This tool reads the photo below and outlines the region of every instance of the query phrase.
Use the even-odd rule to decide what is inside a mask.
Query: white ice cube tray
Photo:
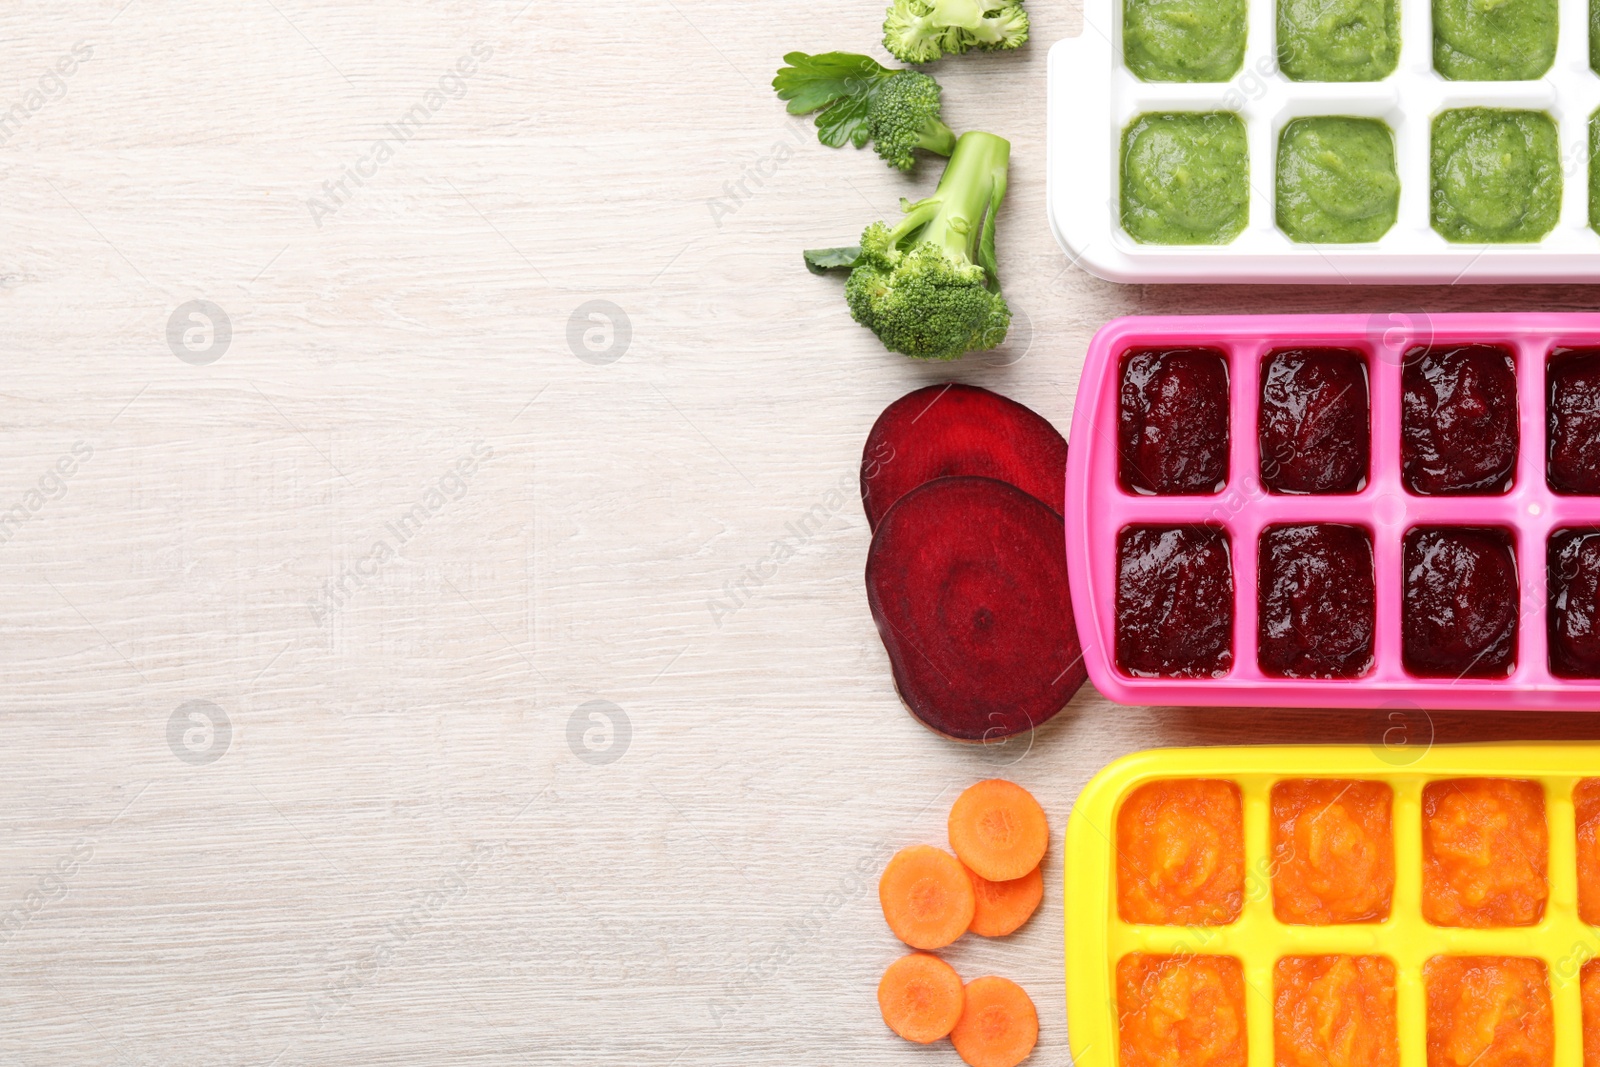
[[[1589,149],[1587,120],[1600,104],[1600,78],[1589,67],[1588,0],[1560,0],[1557,58],[1544,79],[1520,82],[1448,81],[1433,71],[1431,0],[1399,0],[1401,52],[1397,71],[1384,81],[1361,83],[1293,82],[1278,72],[1275,49],[1276,0],[1248,0],[1247,48],[1241,73],[1222,83],[1146,83],[1131,74],[1123,59],[1122,0],[1085,0],[1083,33],[1053,45],[1049,55],[1047,200],[1052,229],[1070,257],[1101,278],[1119,282],[1477,283],[1600,280],[1600,236],[1588,224]],[[1430,126],[1440,112],[1461,106],[1544,110],[1556,123],[1565,166],[1560,221],[1542,241],[1528,244],[1460,244],[1449,242],[1430,227]],[[1249,226],[1230,244],[1191,246],[1140,244],[1120,224],[1120,146],[1124,128],[1141,113],[1168,111],[1233,111],[1246,123],[1251,191]],[[1346,245],[1296,243],[1275,226],[1276,156],[1280,132],[1291,119],[1308,116],[1361,116],[1382,118],[1394,132],[1400,192],[1397,222],[1379,242]]]

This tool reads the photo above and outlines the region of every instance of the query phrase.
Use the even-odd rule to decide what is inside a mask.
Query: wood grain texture
[[[1386,724],[1343,714],[1114,708],[1087,690],[1028,746],[973,751],[931,737],[897,703],[860,583],[868,532],[852,488],[863,435],[882,406],[915,386],[952,377],[998,388],[1067,427],[1082,353],[1097,326],[1123,312],[1588,307],[1595,290],[1117,288],[1068,267],[1043,218],[1045,44],[1077,30],[1071,4],[1032,0],[1037,47],[943,64],[950,122],[1012,137],[1016,160],[1000,255],[1020,329],[1008,352],[940,368],[888,356],[846,316],[837,282],[804,273],[800,248],[845,241],[935,174],[893,175],[872,154],[822,149],[766,88],[782,51],[874,48],[881,11],[869,1],[546,4],[110,0],[64,5],[25,0],[0,12],[0,106],[26,113],[0,146],[0,514],[22,507],[0,563],[0,1064],[854,1064],[956,1063],[894,1040],[878,1020],[872,989],[896,949],[872,890],[888,850],[941,837],[947,803],[971,779],[1004,772],[1037,792],[1059,837],[1077,789],[1111,757],[1154,744],[1376,738]],[[964,975],[1003,973],[1032,992],[1043,1020],[1037,1063],[1066,1063],[1059,847],[1041,913],[1013,939],[964,941],[946,954]],[[196,366],[168,347],[168,319],[194,298],[221,306],[235,332],[220,360]],[[1600,736],[1594,718],[1438,717],[1437,738]],[[730,612],[714,605],[806,513],[826,521]],[[308,202],[360,161],[373,172],[319,220]],[[421,103],[428,118],[376,164],[376,141]],[[627,330],[583,336],[593,300],[620,308]],[[183,710],[198,700],[227,717],[226,745]],[[602,722],[579,709],[596,700],[622,712],[608,751]],[[83,41],[93,52],[57,87],[50,74]],[[441,80],[476,55],[462,85]]]

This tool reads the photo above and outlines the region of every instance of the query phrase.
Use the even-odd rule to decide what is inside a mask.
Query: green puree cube
[[[1589,118],[1589,137],[1590,159],[1589,184],[1589,223],[1591,228],[1600,233],[1600,109]]]
[[[1534,80],[1543,77],[1553,65],[1558,35],[1558,0],[1433,0],[1434,46],[1434,69],[1446,79],[1471,81]]]
[[[1396,0],[1277,0],[1277,50],[1279,66],[1285,76],[1294,81],[1337,82],[1380,81],[1394,72],[1399,62],[1400,38]]]
[[[1562,191],[1562,168],[1556,125],[1546,112],[1481,108],[1468,108],[1443,111],[1433,122],[1431,161],[1433,228],[1449,241],[1471,243],[1538,242],[1558,221]]]
[[[1122,140],[1121,215],[1123,228],[1139,242],[1162,244],[1225,244],[1233,240],[1247,225],[1249,212],[1248,152],[1244,125],[1238,115],[1228,112],[1174,112],[1139,115],[1124,131]]]
[[[1125,63],[1136,77],[1149,82],[1223,82],[1234,76],[1242,67],[1246,44],[1246,0],[1123,0],[1123,43]]]
[[[1589,52],[1591,69],[1600,74],[1600,0],[1591,0],[1589,14]]]
[[[1277,160],[1276,215],[1278,225],[1293,241],[1313,243],[1355,243],[1376,241],[1390,229],[1397,217],[1399,189],[1392,132],[1383,121],[1370,118],[1325,116],[1294,119],[1281,132]]]

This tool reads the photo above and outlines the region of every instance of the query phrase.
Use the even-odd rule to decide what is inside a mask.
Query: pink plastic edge
[[[1475,710],[1600,710],[1600,681],[1552,678],[1547,664],[1544,541],[1553,528],[1600,524],[1600,498],[1563,497],[1550,493],[1545,481],[1544,363],[1553,347],[1600,346],[1600,313],[1512,313],[1448,314],[1393,312],[1361,315],[1128,316],[1111,321],[1094,336],[1085,359],[1069,434],[1065,527],[1072,607],[1089,677],[1101,694],[1126,705]],[[1242,466],[1254,472],[1257,376],[1260,356],[1272,348],[1330,344],[1359,349],[1368,357],[1373,462],[1367,490],[1347,497],[1247,496],[1230,530],[1235,579],[1234,668],[1218,679],[1146,679],[1127,676],[1114,666],[1115,540],[1130,511],[1158,512],[1179,522],[1241,489]],[[1327,521],[1356,521],[1372,530],[1379,597],[1375,668],[1364,678],[1344,681],[1288,680],[1263,675],[1255,663],[1255,562],[1243,563],[1234,527],[1256,531],[1277,521],[1316,521],[1306,515],[1331,501]],[[1496,342],[1512,347],[1517,365],[1521,449],[1512,493],[1492,498],[1417,498],[1398,492],[1399,357],[1414,344]],[[1398,663],[1399,544],[1406,529],[1419,523],[1494,525],[1513,529],[1522,594],[1516,670],[1506,679],[1433,679],[1410,676]],[[1232,421],[1229,485],[1219,497],[1142,498],[1135,508],[1115,480],[1117,369],[1122,351],[1142,345],[1209,345],[1229,353]],[[1096,432],[1109,411],[1110,433]]]

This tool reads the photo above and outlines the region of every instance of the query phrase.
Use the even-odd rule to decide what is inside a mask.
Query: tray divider
[[[1275,1067],[1274,1004],[1275,994],[1273,980],[1275,962],[1274,958],[1246,953],[1240,957],[1246,984],[1245,1002],[1247,1042],[1246,1055],[1248,1067]]]
[[[1588,116],[1579,99],[1563,99],[1560,95],[1549,111],[1557,126],[1557,136],[1563,164],[1563,182],[1560,213],[1556,226],[1552,231],[1567,230],[1580,240],[1587,236],[1589,208],[1589,147]],[[1572,38],[1588,36],[1561,32],[1558,37],[1558,53],[1570,47]],[[1563,7],[1575,6],[1572,0],[1565,0]],[[1583,40],[1582,45],[1587,52],[1587,41]],[[1559,54],[1556,63],[1564,62]]]
[[[1367,326],[1370,442],[1369,479],[1370,507],[1368,524],[1373,533],[1375,612],[1373,676],[1391,684],[1407,680],[1401,662],[1402,560],[1406,499],[1400,477],[1401,389],[1401,367],[1404,355],[1419,334],[1431,335],[1432,327],[1424,314],[1377,316]]]
[[[1273,866],[1270,793],[1273,777],[1240,775],[1236,778],[1244,796],[1244,850],[1246,865],[1246,892],[1243,919],[1251,931],[1241,938],[1240,958],[1247,984],[1246,1003],[1247,1067],[1275,1067],[1275,1003],[1274,970],[1279,953],[1273,946],[1282,930],[1274,911],[1272,878]],[[1252,622],[1251,644],[1253,657],[1254,635]],[[1254,603],[1250,615],[1254,619]]]
[[[1431,139],[1432,117],[1429,109],[1424,105],[1420,107],[1400,107],[1397,121],[1393,125],[1396,137],[1396,168],[1402,191],[1396,223],[1390,234],[1403,229],[1411,235],[1409,239],[1418,245],[1444,243],[1432,227]],[[1401,36],[1404,53],[1407,39],[1421,37],[1427,44],[1427,55],[1422,61],[1431,65],[1431,43],[1426,31],[1419,33],[1414,21],[1410,31],[1406,29],[1407,15],[1421,9],[1425,14],[1429,9],[1429,0],[1415,0],[1403,4]],[[1397,90],[1401,99],[1411,103],[1417,103],[1415,90],[1408,86]],[[1413,85],[1424,82],[1430,75],[1409,78]]]
[[[1578,893],[1576,839],[1576,819],[1573,795],[1578,779],[1571,777],[1541,779],[1546,799],[1546,814],[1549,839],[1549,855],[1547,915],[1578,922]]]
[[[1258,647],[1259,627],[1258,551],[1262,525],[1259,521],[1235,519],[1229,523],[1230,551],[1235,589],[1232,676],[1247,680],[1262,678]]]
[[[1265,521],[1257,504],[1268,494],[1261,482],[1259,456],[1259,406],[1261,361],[1272,346],[1265,343],[1244,340],[1230,346],[1230,480],[1222,506],[1226,509],[1235,592],[1234,617],[1234,676],[1249,681],[1260,677],[1257,647],[1258,629],[1258,538]]]
[[[1248,155],[1247,166],[1250,211],[1246,229],[1237,239],[1255,244],[1274,243],[1284,240],[1275,222],[1277,147],[1272,118],[1272,110],[1277,93],[1269,92],[1249,100],[1238,110],[1245,125]],[[1247,67],[1238,80],[1247,83],[1251,80],[1252,71]],[[1271,5],[1252,4],[1252,7],[1263,6],[1270,9]]]
[[[1426,1013],[1426,994],[1422,971],[1422,961],[1396,961],[1396,999],[1399,1067],[1427,1067]]]
[[[1580,975],[1582,966],[1597,951],[1595,932],[1579,918],[1575,812],[1572,795],[1578,779],[1564,776],[1541,779],[1546,796],[1546,817],[1549,836],[1548,897],[1545,916],[1544,955],[1551,989],[1555,1037],[1554,1060],[1556,1067],[1579,1067],[1583,1061]]]
[[[1398,0],[1400,25],[1399,32],[1401,45],[1400,62],[1394,77],[1405,79],[1409,82],[1431,76],[1432,58],[1432,43],[1431,6],[1430,0]]]
[[[1390,782],[1394,791],[1392,825],[1395,854],[1395,887],[1386,931],[1400,935],[1384,939],[1386,952],[1396,965],[1396,1001],[1400,1067],[1426,1067],[1426,997],[1422,971],[1429,951],[1413,956],[1400,949],[1414,941],[1403,934],[1427,926],[1421,915],[1422,879],[1421,849],[1422,833],[1421,800],[1424,780],[1409,776],[1398,776]]]
[[[1522,337],[1517,345],[1519,415],[1521,440],[1514,492],[1519,502],[1516,526],[1518,537],[1517,562],[1521,595],[1518,641],[1517,675],[1529,684],[1546,685],[1551,681],[1548,654],[1548,589],[1547,544],[1552,525],[1554,508],[1546,477],[1547,434],[1545,405],[1546,365],[1555,339],[1545,330]]]
[[[1552,964],[1550,978],[1552,986],[1552,1014],[1554,1034],[1553,1061],[1555,1067],[1583,1067],[1582,1035],[1582,1010],[1580,990],[1576,975],[1568,982],[1557,981]]]

